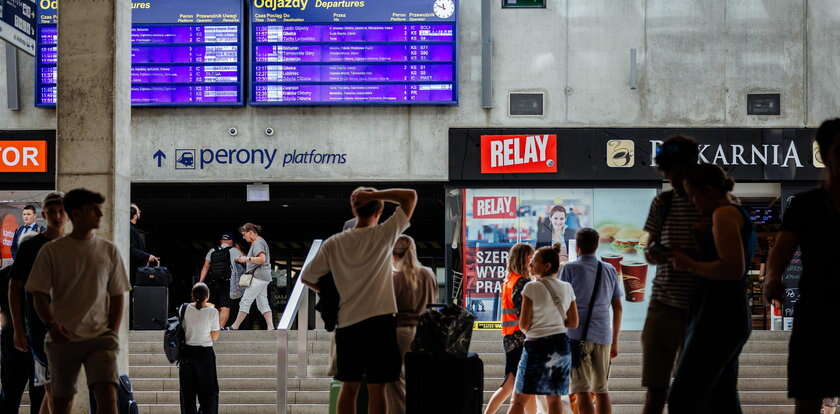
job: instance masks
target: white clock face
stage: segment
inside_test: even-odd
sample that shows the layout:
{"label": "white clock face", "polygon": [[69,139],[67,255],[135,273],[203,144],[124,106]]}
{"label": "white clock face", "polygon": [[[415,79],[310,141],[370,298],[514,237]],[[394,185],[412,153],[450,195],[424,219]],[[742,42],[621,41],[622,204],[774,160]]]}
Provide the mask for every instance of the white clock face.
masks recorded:
{"label": "white clock face", "polygon": [[445,19],[450,17],[454,14],[455,10],[455,5],[453,0],[435,0],[434,5],[434,13],[437,17]]}

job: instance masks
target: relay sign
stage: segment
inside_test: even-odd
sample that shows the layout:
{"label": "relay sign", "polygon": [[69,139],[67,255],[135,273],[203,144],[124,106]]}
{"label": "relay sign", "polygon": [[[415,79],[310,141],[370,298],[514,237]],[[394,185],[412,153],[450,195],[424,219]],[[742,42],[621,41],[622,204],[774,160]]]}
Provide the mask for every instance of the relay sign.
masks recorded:
{"label": "relay sign", "polygon": [[354,105],[389,104],[457,104],[456,30],[457,4],[456,0],[379,0],[345,1],[308,0],[292,1],[270,0],[251,0],[251,105]]}
{"label": "relay sign", "polygon": [[[243,87],[243,52],[242,48],[243,30],[243,2],[236,0],[185,0],[179,1],[148,0],[132,3],[132,65],[131,72],[132,92],[131,97],[133,106],[235,106],[244,104]],[[49,107],[56,104],[58,52],[57,1],[40,1],[37,19],[38,25],[36,59],[36,105]]]}

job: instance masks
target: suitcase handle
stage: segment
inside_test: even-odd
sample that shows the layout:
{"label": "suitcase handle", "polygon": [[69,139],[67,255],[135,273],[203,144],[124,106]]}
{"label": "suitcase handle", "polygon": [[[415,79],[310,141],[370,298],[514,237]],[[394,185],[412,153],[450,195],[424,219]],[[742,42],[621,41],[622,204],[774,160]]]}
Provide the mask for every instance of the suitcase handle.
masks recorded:
{"label": "suitcase handle", "polygon": [[427,309],[442,308],[440,309],[448,307],[450,305],[445,304],[433,303],[429,303],[431,304],[427,304]]}

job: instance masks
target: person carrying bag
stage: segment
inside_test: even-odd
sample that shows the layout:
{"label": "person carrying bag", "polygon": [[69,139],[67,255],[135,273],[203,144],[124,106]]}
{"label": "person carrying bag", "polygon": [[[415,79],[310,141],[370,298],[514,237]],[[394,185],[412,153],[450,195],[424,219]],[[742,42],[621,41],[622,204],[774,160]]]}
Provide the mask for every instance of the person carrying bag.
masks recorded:
{"label": "person carrying bag", "polygon": [[204,283],[197,283],[192,290],[193,303],[186,305],[181,323],[184,331],[184,344],[179,351],[179,373],[181,414],[197,414],[196,399],[199,401],[201,414],[218,414],[219,396],[219,388],[216,363],[216,358],[213,348],[213,344],[220,336],[219,314],[213,305],[208,303],[209,289]]}

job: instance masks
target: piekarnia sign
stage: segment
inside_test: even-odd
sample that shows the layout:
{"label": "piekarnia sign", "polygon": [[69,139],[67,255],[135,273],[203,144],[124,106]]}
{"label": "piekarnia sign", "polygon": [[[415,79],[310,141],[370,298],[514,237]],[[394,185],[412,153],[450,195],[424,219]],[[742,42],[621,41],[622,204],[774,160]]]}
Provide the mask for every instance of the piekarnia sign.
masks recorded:
{"label": "piekarnia sign", "polygon": [[539,135],[517,135],[481,136],[481,174],[489,174],[534,173],[557,173],[557,136],[549,134]]}

